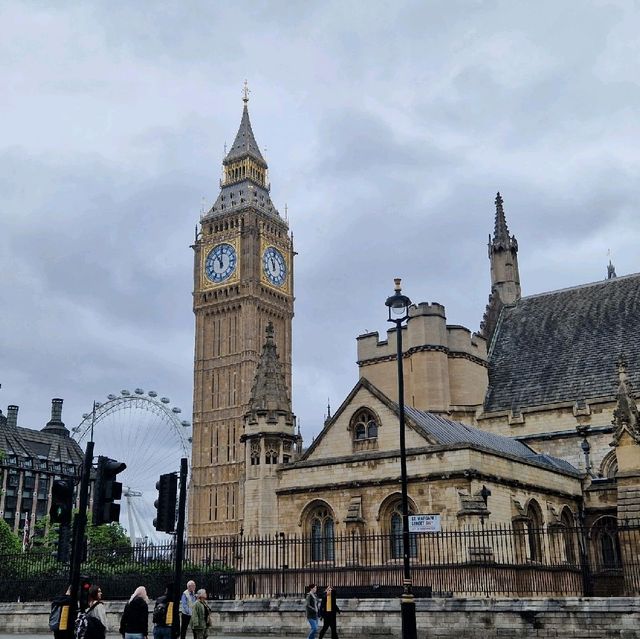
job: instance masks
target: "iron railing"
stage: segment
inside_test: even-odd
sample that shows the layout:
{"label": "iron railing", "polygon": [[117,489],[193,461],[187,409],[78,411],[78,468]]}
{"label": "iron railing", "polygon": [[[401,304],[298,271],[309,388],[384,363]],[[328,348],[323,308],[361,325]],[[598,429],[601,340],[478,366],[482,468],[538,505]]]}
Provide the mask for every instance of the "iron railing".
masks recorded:
{"label": "iron railing", "polygon": [[[640,520],[620,522],[610,519],[608,525],[590,528],[559,526],[536,529],[526,525],[483,526],[430,533],[412,534],[410,548],[412,577],[416,596],[499,596],[512,597],[609,595],[636,595],[640,593]],[[399,595],[402,583],[402,549],[398,535],[358,532],[314,538],[285,534],[251,538],[239,535],[185,543],[183,572],[185,579],[194,579],[199,587],[204,587],[212,598],[283,597],[301,596],[307,584],[334,585],[342,596],[377,597]],[[108,599],[127,599],[138,585],[145,585],[151,596],[158,596],[172,579],[175,549],[173,544],[159,546],[148,545],[127,549],[90,548],[81,571],[101,586]],[[49,599],[67,589],[69,566],[56,561],[51,551],[33,551],[0,557],[0,601]]]}

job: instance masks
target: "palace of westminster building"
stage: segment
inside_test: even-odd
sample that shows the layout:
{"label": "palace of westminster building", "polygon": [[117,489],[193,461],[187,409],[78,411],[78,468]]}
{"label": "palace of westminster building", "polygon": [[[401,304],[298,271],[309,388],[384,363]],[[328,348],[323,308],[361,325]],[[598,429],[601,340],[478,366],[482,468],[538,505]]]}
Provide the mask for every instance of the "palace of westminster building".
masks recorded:
{"label": "palace of westminster building", "polygon": [[[488,246],[491,284],[490,298],[478,333],[446,322],[445,307],[437,303],[413,305],[403,335],[410,509],[415,513],[439,513],[444,528],[453,529],[483,522],[540,527],[569,526],[579,522],[604,530],[616,520],[640,517],[640,422],[634,397],[640,389],[640,275],[617,277],[611,264],[607,280],[525,297],[521,295],[517,240],[509,231],[501,195],[495,198],[495,224]],[[324,537],[354,531],[395,532],[400,524],[400,480],[395,331],[357,336],[359,380],[310,446],[304,449],[290,401],[292,325],[294,310],[294,246],[288,225],[271,201],[267,167],[251,128],[246,93],[241,123],[234,142],[223,161],[223,176],[219,195],[210,210],[202,215],[194,247],[195,356],[192,472],[189,505],[189,539],[199,540],[237,534],[252,535],[298,534]],[[482,499],[483,486],[491,491],[489,499]]]}

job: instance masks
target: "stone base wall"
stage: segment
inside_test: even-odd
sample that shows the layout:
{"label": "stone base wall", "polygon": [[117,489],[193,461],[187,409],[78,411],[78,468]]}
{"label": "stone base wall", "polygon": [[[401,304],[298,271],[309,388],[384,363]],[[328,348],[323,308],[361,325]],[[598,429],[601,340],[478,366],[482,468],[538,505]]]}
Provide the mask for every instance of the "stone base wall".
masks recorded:
{"label": "stone base wall", "polygon": [[[536,600],[448,599],[417,600],[418,639],[484,639],[539,638],[596,639],[605,638],[640,639],[640,598],[560,598]],[[214,611],[211,637],[225,635],[279,637],[304,637],[308,631],[302,599],[219,601],[209,603]],[[400,638],[400,600],[389,600],[338,600],[342,612],[338,620],[340,636],[346,638]],[[1,603],[0,608],[0,634],[19,633],[47,633],[49,603]],[[123,602],[108,602],[108,612],[111,636],[117,631]]]}

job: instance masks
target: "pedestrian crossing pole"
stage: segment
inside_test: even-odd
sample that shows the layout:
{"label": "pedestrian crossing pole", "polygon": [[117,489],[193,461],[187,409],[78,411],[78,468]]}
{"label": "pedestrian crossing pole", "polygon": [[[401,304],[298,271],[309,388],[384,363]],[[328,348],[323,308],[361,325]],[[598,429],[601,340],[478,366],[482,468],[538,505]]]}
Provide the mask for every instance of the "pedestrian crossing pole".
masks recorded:
{"label": "pedestrian crossing pole", "polygon": [[174,589],[173,598],[172,639],[177,639],[180,634],[180,619],[179,608],[181,596],[182,573],[182,569],[184,549],[184,535],[186,503],[187,474],[188,470],[187,458],[182,458],[181,462],[179,480],[179,492],[178,517],[176,533]]}

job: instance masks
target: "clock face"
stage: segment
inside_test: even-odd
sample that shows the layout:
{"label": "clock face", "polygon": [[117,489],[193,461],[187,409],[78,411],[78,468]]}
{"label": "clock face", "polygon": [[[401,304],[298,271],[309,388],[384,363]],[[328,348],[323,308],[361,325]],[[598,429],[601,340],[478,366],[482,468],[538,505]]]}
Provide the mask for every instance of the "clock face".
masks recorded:
{"label": "clock face", "polygon": [[214,247],[207,256],[205,262],[205,273],[208,279],[215,283],[221,283],[228,279],[234,272],[237,264],[237,256],[235,248],[231,244],[223,243]]}
{"label": "clock face", "polygon": [[285,283],[287,272],[286,263],[284,258],[280,251],[274,247],[270,246],[264,250],[262,261],[263,267],[263,271],[268,280],[274,285],[280,287]]}

